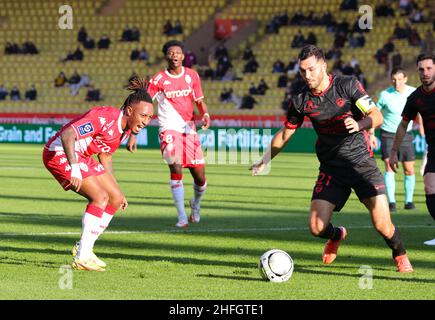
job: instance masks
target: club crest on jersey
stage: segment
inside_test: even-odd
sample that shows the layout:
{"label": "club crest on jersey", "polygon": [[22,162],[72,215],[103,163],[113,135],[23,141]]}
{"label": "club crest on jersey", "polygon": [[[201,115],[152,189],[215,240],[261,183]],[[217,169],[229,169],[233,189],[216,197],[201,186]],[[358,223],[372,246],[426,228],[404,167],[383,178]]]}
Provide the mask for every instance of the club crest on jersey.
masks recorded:
{"label": "club crest on jersey", "polygon": [[79,126],[78,129],[80,135],[85,135],[89,133],[94,132],[94,130],[93,126],[91,122],[88,122],[84,124]]}
{"label": "club crest on jersey", "polygon": [[190,75],[186,75],[185,78],[185,80],[189,85],[192,81],[192,77],[191,79]]}
{"label": "club crest on jersey", "polygon": [[342,98],[338,98],[336,101],[337,106],[341,108],[344,106],[345,102],[346,101]]}

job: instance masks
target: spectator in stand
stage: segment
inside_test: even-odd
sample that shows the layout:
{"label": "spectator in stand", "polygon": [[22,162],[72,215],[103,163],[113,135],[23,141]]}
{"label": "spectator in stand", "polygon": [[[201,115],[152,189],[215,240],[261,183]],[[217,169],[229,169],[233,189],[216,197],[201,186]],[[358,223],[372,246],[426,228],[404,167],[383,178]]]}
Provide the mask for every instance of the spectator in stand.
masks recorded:
{"label": "spectator in stand", "polygon": [[269,89],[269,87],[264,79],[262,78],[259,83],[257,87],[257,94],[261,95],[265,95],[267,90]]}
{"label": "spectator in stand", "polygon": [[137,60],[139,59],[140,51],[136,48],[137,49],[133,49],[130,55],[130,60],[133,61]]}
{"label": "spectator in stand", "polygon": [[254,95],[258,94],[257,93],[257,88],[254,83],[251,83],[251,85],[248,90],[249,94]]}
{"label": "spectator in stand", "polygon": [[376,16],[379,17],[386,17],[390,16],[393,17],[395,16],[394,11],[394,9],[384,0],[383,2],[376,6],[375,11]]}
{"label": "spectator in stand", "polygon": [[393,53],[391,57],[391,70],[395,69],[396,68],[401,67],[402,63],[402,57],[399,51],[396,49]]}
{"label": "spectator in stand", "polygon": [[92,38],[91,39],[88,35],[83,44],[83,45],[85,49],[94,49],[95,47],[95,42]]}
{"label": "spectator in stand", "polygon": [[60,72],[56,78],[55,78],[54,82],[54,86],[57,87],[63,87],[68,80],[65,75],[64,72]]}
{"label": "spectator in stand", "polygon": [[243,96],[240,106],[240,109],[253,109],[255,104],[259,103],[249,94],[245,94],[247,95]]}
{"label": "spectator in stand", "polygon": [[121,41],[125,41],[127,42],[132,41],[133,35],[132,36],[132,31],[129,27],[127,24],[123,31],[121,39]]}
{"label": "spectator in stand", "polygon": [[8,92],[3,84],[1,84],[0,87],[0,100],[5,100],[8,94]]}
{"label": "spectator in stand", "polygon": [[352,56],[352,58],[350,62],[351,67],[354,68],[358,65],[359,65],[359,60],[354,56]]}
{"label": "spectator in stand", "polygon": [[408,37],[408,41],[409,45],[414,46],[421,46],[421,38],[417,30],[418,29],[413,28],[412,27]]}
{"label": "spectator in stand", "polygon": [[297,73],[298,75],[299,69],[299,65],[297,60],[290,60],[287,66],[286,65],[285,71],[287,74],[289,78],[293,78]]}
{"label": "spectator in stand", "polygon": [[422,51],[425,52],[434,52],[435,48],[435,42],[433,32],[430,32],[432,31],[428,29],[425,34],[425,35],[422,46]]}
{"label": "spectator in stand", "polygon": [[84,26],[82,26],[79,30],[77,38],[78,42],[82,44],[83,45],[88,36],[88,34]]}
{"label": "spectator in stand", "polygon": [[277,87],[279,88],[283,88],[287,87],[288,82],[288,78],[287,74],[283,73],[279,76],[277,83]]}
{"label": "spectator in stand", "polygon": [[110,47],[111,41],[107,35],[103,34],[101,38],[99,39],[98,44],[98,49],[108,49]]}
{"label": "spectator in stand", "polygon": [[259,65],[255,58],[255,56],[248,60],[244,67],[243,73],[256,73],[257,69],[258,69]]}
{"label": "spectator in stand", "polygon": [[252,57],[254,56],[252,49],[249,44],[245,47],[245,49],[244,50],[242,59],[244,60],[248,60]]}
{"label": "spectator in stand", "polygon": [[358,8],[358,0],[343,0],[340,6],[340,10],[357,10]]}
{"label": "spectator in stand", "polygon": [[220,79],[225,76],[226,72],[233,66],[228,56],[226,55],[219,57],[217,64],[216,76],[219,80]]}
{"label": "spectator in stand", "polygon": [[396,23],[395,28],[393,32],[393,37],[396,39],[406,39],[408,36],[407,31],[398,23]]}
{"label": "spectator in stand", "polygon": [[80,47],[76,47],[78,48],[73,52],[68,53],[66,57],[60,60],[63,62],[70,61],[81,61],[84,59],[84,55],[82,49],[81,51]]}
{"label": "spectator in stand", "polygon": [[395,48],[395,46],[392,38],[389,38],[387,42],[384,44],[384,48],[387,53],[391,53],[394,52]]}
{"label": "spectator in stand", "polygon": [[38,54],[39,52],[34,43],[29,41],[23,43],[22,53],[25,54]]}
{"label": "spectator in stand", "polygon": [[192,68],[197,63],[196,61],[196,57],[194,53],[190,50],[187,50],[185,54],[185,58],[183,62],[183,65],[189,68]]}
{"label": "spectator in stand", "polygon": [[272,69],[272,73],[283,73],[285,69],[285,66],[282,60],[278,59],[274,62]]}
{"label": "spectator in stand", "polygon": [[73,74],[69,79],[69,84],[78,84],[80,82],[81,78],[81,77],[76,70],[75,70]]}
{"label": "spectator in stand", "polygon": [[305,38],[302,33],[300,29],[299,29],[297,33],[294,37],[292,41],[291,46],[293,48],[300,48],[304,46],[305,42]]}
{"label": "spectator in stand", "polygon": [[221,57],[226,56],[228,57],[228,51],[226,47],[222,44],[220,44],[215,50],[214,56],[216,60],[219,60]]}
{"label": "spectator in stand", "polygon": [[144,46],[139,52],[138,60],[148,61],[149,59],[149,54],[146,48]]}
{"label": "spectator in stand", "polygon": [[420,23],[425,22],[425,20],[423,14],[420,10],[416,9],[413,9],[409,17],[409,18],[412,23]]}
{"label": "spectator in stand", "polygon": [[173,27],[172,35],[184,34],[183,33],[183,28],[180,20],[177,19]]}
{"label": "spectator in stand", "polygon": [[301,25],[305,18],[304,14],[300,11],[299,11],[294,14],[294,15],[290,20],[289,24],[292,25]]}
{"label": "spectator in stand", "polygon": [[163,33],[168,36],[174,35],[173,34],[173,28],[172,24],[170,20],[167,20],[163,27]]}
{"label": "spectator in stand", "polygon": [[131,41],[140,41],[140,31],[136,26],[133,26],[132,30],[131,28]]}
{"label": "spectator in stand", "polygon": [[281,26],[285,26],[289,24],[289,17],[287,11],[288,10],[284,10],[279,17],[280,24]]}
{"label": "spectator in stand", "polygon": [[12,101],[16,101],[21,100],[21,97],[19,89],[15,86],[11,89],[10,94],[10,98]]}
{"label": "spectator in stand", "polygon": [[309,44],[316,45],[317,43],[317,38],[316,36],[313,32],[309,32],[309,33],[305,42],[305,44]]}
{"label": "spectator in stand", "polygon": [[226,103],[228,103],[230,100],[230,96],[232,89],[228,89],[224,87],[223,90],[220,95],[220,101]]}
{"label": "spectator in stand", "polygon": [[80,80],[79,82],[74,84],[70,84],[71,94],[73,96],[77,95],[80,89],[81,88],[89,85],[90,81],[89,80],[89,76],[86,74],[82,74],[84,75],[80,76]]}
{"label": "spectator in stand", "polygon": [[37,91],[35,87],[35,85],[32,85],[30,89],[25,92],[25,100],[28,101],[35,101],[37,97]]}
{"label": "spectator in stand", "polygon": [[100,90],[95,88],[95,87],[91,85],[88,90],[85,100],[86,101],[100,101],[101,99],[100,94]]}
{"label": "spectator in stand", "polygon": [[343,31],[339,31],[341,32],[336,33],[334,41],[334,47],[337,48],[342,48],[344,47],[347,40],[347,37],[345,32]]}

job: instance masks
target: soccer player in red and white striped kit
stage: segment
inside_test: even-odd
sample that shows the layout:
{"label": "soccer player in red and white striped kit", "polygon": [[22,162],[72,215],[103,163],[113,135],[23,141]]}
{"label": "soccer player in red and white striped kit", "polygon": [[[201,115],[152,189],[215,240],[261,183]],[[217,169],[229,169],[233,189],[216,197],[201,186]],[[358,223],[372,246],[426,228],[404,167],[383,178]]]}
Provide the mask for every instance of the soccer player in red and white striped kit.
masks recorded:
{"label": "soccer player in red and white striped kit", "polygon": [[[204,98],[199,75],[195,70],[183,66],[184,54],[184,46],[182,42],[175,40],[171,40],[164,44],[162,50],[168,63],[168,67],[154,75],[150,80],[148,86],[148,92],[154,101],[158,102],[158,116],[160,145],[163,158],[170,168],[170,184],[172,195],[178,214],[178,221],[175,226],[184,228],[188,227],[188,219],[185,211],[184,202],[183,168],[189,168],[193,181],[194,196],[189,202],[191,210],[189,221],[197,224],[200,220],[200,202],[206,191],[207,185],[205,174],[205,162],[194,119],[194,105],[196,105],[200,113],[203,124],[201,128],[206,131],[210,126],[211,120]],[[128,149],[133,153],[137,146],[135,139],[132,135],[128,143]]]}

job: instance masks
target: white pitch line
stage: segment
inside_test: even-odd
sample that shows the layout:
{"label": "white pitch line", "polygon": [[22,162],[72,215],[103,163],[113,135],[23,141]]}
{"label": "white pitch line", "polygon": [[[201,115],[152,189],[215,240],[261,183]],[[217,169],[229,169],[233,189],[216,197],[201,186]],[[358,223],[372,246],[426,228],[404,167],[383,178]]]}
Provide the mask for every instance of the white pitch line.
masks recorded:
{"label": "white pitch line", "polygon": [[[275,231],[279,232],[286,231],[306,231],[309,229],[306,227],[282,227],[280,228],[250,228],[228,229],[210,229],[184,230],[174,229],[160,230],[138,231],[106,231],[105,234],[112,234],[116,235],[121,234],[147,234],[170,233],[182,233],[186,232],[193,233],[226,233],[231,232],[235,233],[250,232],[266,232]],[[43,232],[41,233],[0,233],[0,236],[32,236],[67,235],[80,235],[82,232]],[[401,226],[397,226],[401,229],[430,228],[435,228],[435,226],[421,225],[403,225]],[[346,229],[372,229],[374,226],[347,226]]]}

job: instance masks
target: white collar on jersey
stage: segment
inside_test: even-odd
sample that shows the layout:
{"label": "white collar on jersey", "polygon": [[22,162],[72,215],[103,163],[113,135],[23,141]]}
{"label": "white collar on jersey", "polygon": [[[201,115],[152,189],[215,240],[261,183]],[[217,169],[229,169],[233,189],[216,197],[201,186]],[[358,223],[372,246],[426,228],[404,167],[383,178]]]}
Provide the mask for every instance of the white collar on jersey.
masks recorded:
{"label": "white collar on jersey", "polygon": [[122,125],[122,118],[124,114],[123,110],[121,110],[119,117],[117,123],[118,121],[118,129],[121,134],[123,134],[124,130],[123,132]]}
{"label": "white collar on jersey", "polygon": [[182,65],[182,72],[180,74],[176,75],[171,74],[166,68],[165,71],[165,72],[169,77],[174,78],[179,78],[183,76],[185,72],[185,69]]}

